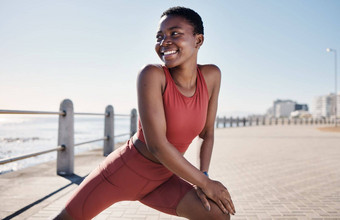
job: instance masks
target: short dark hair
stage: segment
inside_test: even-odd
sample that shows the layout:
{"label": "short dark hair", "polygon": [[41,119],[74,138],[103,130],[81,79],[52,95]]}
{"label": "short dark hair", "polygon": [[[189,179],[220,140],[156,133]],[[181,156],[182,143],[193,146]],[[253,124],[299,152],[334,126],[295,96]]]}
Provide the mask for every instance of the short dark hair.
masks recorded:
{"label": "short dark hair", "polygon": [[204,36],[204,31],[203,22],[199,14],[193,10],[188,8],[178,6],[176,7],[172,7],[163,12],[162,16],[161,14],[161,19],[163,16],[167,16],[171,15],[176,16],[180,16],[184,18],[193,26],[194,30],[194,34],[203,34]]}

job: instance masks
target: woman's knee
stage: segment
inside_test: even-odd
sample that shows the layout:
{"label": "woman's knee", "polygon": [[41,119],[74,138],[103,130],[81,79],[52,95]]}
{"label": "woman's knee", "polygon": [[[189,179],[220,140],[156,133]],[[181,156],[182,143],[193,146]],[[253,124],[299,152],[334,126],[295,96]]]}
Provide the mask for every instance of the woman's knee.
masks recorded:
{"label": "woman's knee", "polygon": [[229,214],[224,214],[220,208],[211,200],[209,200],[210,206],[210,211],[207,211],[204,207],[195,190],[194,189],[190,191],[183,197],[183,198],[178,205],[176,210],[178,215],[185,218],[198,220],[199,219],[205,220],[209,219],[214,220],[227,220],[231,219]]}
{"label": "woman's knee", "polygon": [[214,219],[219,220],[230,220],[230,214],[226,214],[222,213],[224,214],[220,214],[216,216],[215,216],[212,218],[210,219],[213,219],[216,220]]}
{"label": "woman's knee", "polygon": [[219,220],[230,220],[230,215],[228,214],[223,213],[219,207],[214,203],[212,205],[212,201],[211,203],[211,209],[208,215],[209,215],[208,219]]}

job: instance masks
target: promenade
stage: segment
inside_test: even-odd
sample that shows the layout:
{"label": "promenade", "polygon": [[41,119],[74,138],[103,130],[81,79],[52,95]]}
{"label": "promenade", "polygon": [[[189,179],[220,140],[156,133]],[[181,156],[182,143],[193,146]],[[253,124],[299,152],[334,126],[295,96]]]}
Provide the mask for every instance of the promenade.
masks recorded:
{"label": "promenade", "polygon": [[[317,129],[320,125],[279,125],[275,126],[261,126],[215,129],[215,146],[210,171],[210,177],[218,180],[225,184],[231,193],[236,209],[236,215],[231,219],[299,219],[340,219],[340,132],[327,132]],[[55,161],[28,168],[20,171],[0,175],[0,219],[25,219],[36,220],[53,218],[62,208],[66,201],[82,179],[103,159],[102,150],[97,150],[84,153],[75,157],[75,175],[68,178],[56,176]],[[184,219],[157,212],[137,202],[128,201],[115,204],[100,214],[94,219],[125,220],[133,220]],[[189,149],[185,156],[193,163],[197,165],[198,150],[196,141]]]}

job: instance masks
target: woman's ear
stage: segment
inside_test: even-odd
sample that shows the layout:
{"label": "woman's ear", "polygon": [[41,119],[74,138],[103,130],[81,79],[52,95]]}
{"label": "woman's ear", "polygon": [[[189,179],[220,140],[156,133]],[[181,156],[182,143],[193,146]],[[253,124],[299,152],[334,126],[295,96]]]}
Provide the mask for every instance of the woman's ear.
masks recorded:
{"label": "woman's ear", "polygon": [[204,41],[204,35],[202,34],[196,34],[196,48],[200,49],[198,48],[200,48]]}

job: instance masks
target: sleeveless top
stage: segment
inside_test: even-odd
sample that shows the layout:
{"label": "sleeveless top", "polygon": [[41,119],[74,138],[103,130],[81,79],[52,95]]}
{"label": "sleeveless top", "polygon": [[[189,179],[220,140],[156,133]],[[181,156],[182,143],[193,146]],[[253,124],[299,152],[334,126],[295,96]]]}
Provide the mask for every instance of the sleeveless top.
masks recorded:
{"label": "sleeveless top", "polygon": [[[163,66],[163,68],[166,78],[166,84],[163,96],[163,103],[166,121],[166,136],[169,142],[177,148],[179,152],[184,153],[195,137],[200,134],[205,125],[206,122],[209,98],[208,90],[203,75],[197,66],[197,70],[196,91],[192,97],[186,97],[179,91],[167,67]],[[145,141],[140,119],[138,121],[137,138],[145,143]]]}

